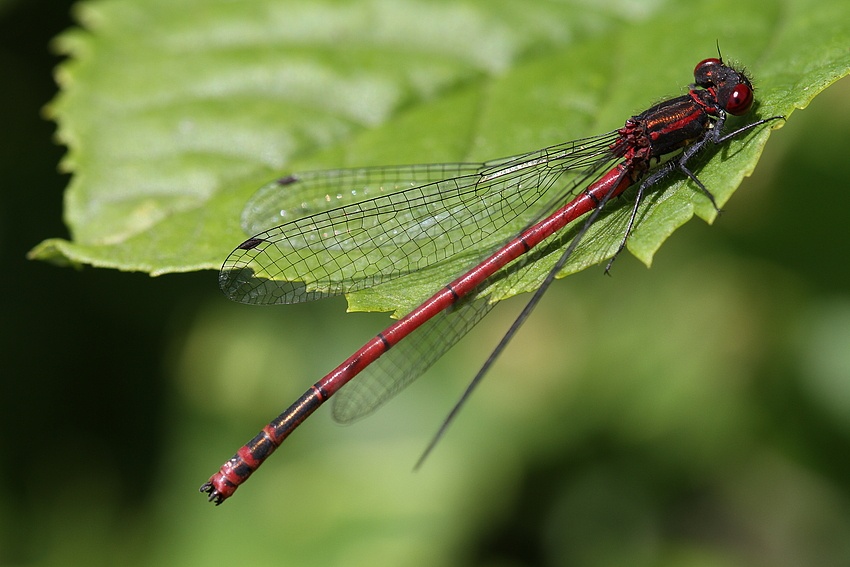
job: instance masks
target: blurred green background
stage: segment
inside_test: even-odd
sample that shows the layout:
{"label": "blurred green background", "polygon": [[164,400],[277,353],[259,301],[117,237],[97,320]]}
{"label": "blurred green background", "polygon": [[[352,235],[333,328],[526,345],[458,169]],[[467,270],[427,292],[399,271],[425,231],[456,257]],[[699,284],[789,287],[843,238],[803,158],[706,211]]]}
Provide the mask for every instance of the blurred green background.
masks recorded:
{"label": "blurred green background", "polygon": [[343,429],[320,410],[227,505],[215,509],[195,491],[235,449],[309,385],[387,322],[385,314],[345,315],[343,300],[261,310],[230,304],[218,293],[214,272],[159,277],[92,269],[77,271],[25,260],[25,252],[45,237],[62,235],[62,192],[68,179],[55,171],[64,150],[50,141],[54,126],[40,118],[41,107],[55,95],[49,39],[70,25],[69,1],[0,2],[0,121],[2,125],[0,247],[6,276],[2,280],[2,339],[0,565],[694,565],[850,565],[850,285],[847,164],[850,84],[846,79],[831,87],[772,137],[754,177],[746,180],[714,227],[692,221],[665,244],[650,271],[625,254],[607,279],[597,267],[557,283],[421,471],[409,471],[457,396],[522,305],[522,297],[506,302],[425,377],[369,419]]}

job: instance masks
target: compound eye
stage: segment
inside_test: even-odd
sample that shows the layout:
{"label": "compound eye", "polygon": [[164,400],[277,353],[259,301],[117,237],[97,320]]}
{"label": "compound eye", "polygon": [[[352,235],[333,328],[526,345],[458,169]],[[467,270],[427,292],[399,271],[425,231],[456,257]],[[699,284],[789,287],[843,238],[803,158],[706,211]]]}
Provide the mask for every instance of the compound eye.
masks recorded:
{"label": "compound eye", "polygon": [[697,84],[703,87],[707,87],[713,84],[712,76],[717,67],[723,65],[722,61],[717,58],[708,58],[698,63],[694,70],[694,76]]}
{"label": "compound eye", "polygon": [[752,88],[745,84],[739,83],[731,92],[725,102],[724,109],[729,113],[733,115],[742,115],[749,111],[753,102],[753,93]]}

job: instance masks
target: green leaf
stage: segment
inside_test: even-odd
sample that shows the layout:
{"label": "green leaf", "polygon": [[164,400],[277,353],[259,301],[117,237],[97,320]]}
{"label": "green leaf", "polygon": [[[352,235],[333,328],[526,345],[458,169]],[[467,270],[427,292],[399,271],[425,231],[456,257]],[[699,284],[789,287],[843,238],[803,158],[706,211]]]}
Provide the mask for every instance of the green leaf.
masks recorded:
{"label": "green leaf", "polygon": [[[415,162],[484,161],[618,128],[626,118],[660,100],[683,92],[696,62],[714,55],[717,40],[726,59],[747,64],[757,89],[757,116],[789,115],[850,70],[850,9],[845,2],[656,2],[652,3],[378,0],[351,2],[110,1],[80,3],[77,16],[84,28],[65,32],[55,44],[70,57],[56,72],[63,91],[48,109],[59,125],[58,138],[70,148],[61,166],[74,174],[66,195],[66,218],[73,240],[49,239],[32,250],[31,257],[60,263],[162,273],[218,268],[230,250],[245,238],[238,221],[246,201],[261,185],[292,170]],[[647,265],[665,238],[695,214],[711,222],[716,212],[691,183],[671,180],[646,199],[627,248]],[[713,154],[698,174],[721,206],[753,169],[770,132],[767,127],[734,141]],[[351,310],[405,310],[455,276],[444,266],[349,296]],[[567,271],[576,271],[600,260],[618,246],[629,207],[619,203],[594,228]],[[491,293],[497,299],[534,288],[556,258],[543,255],[527,279]]]}

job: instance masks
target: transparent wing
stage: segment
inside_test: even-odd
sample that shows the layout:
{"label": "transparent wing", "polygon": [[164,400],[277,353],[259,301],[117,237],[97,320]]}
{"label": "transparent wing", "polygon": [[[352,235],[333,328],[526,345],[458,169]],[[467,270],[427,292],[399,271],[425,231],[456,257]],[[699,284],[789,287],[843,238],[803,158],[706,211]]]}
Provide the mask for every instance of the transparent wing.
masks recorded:
{"label": "transparent wing", "polygon": [[[612,133],[566,143],[522,155],[479,164],[445,164],[422,166],[399,166],[319,172],[285,177],[261,189],[246,207],[242,223],[248,230],[265,229],[238,246],[225,261],[219,276],[221,289],[233,300],[254,304],[296,303],[368,288],[453,258],[461,252],[481,250],[470,258],[470,265],[571,194],[582,188],[588,173],[604,167],[614,159],[609,147],[618,134]],[[310,214],[313,209],[332,206],[331,202],[342,205]]]}
{"label": "transparent wing", "polygon": [[[448,309],[440,313],[417,329],[408,337],[394,346],[335,394],[333,401],[333,418],[340,423],[350,423],[373,412],[413,382],[426,371],[479,322],[483,319],[496,304],[489,295],[491,287],[511,288],[528,276],[530,268],[538,272],[536,278],[542,282],[549,270],[581,226],[577,226],[566,233],[554,236],[550,243],[508,265],[485,281],[474,296],[465,298]],[[547,267],[542,269],[536,264],[543,260]]]}
{"label": "transparent wing", "polygon": [[445,180],[475,174],[483,165],[479,163],[446,163],[440,164],[405,165],[310,171],[286,176],[261,187],[249,200],[242,211],[241,226],[246,235],[256,235],[295,220],[362,201]]}

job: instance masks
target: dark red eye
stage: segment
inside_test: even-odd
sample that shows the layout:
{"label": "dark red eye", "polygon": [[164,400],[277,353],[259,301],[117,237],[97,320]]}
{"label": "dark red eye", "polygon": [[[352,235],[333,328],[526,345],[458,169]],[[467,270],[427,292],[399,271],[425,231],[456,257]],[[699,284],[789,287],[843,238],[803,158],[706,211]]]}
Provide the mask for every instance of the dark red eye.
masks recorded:
{"label": "dark red eye", "polygon": [[733,115],[742,115],[749,111],[753,102],[753,92],[751,87],[740,82],[731,92],[725,102],[724,108],[729,113]]}
{"label": "dark red eye", "polygon": [[713,82],[712,77],[713,72],[717,66],[722,66],[723,64],[721,60],[717,58],[708,58],[698,63],[694,70],[694,75],[696,83],[701,86],[704,87],[710,86]]}

